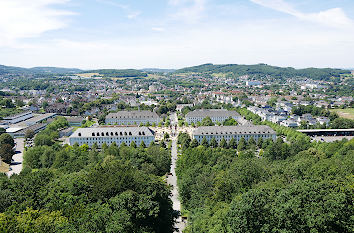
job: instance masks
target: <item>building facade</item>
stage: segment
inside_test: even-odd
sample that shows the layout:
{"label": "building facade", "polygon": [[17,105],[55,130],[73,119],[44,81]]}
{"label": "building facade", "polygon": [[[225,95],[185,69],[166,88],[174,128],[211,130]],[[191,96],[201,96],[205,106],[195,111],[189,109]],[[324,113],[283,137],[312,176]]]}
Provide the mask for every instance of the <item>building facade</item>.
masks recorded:
{"label": "building facade", "polygon": [[111,113],[106,116],[105,123],[108,124],[115,125],[113,124],[122,125],[137,125],[149,123],[152,124],[154,123],[157,124],[161,121],[157,113],[149,111],[120,111],[116,113]]}
{"label": "building facade", "polygon": [[133,141],[139,146],[143,141],[147,146],[155,140],[155,132],[147,127],[100,127],[96,128],[80,128],[73,133],[69,138],[69,144],[73,145],[77,142],[80,146],[85,144],[91,147],[96,143],[99,148],[105,143],[108,145],[115,143],[119,146],[124,142],[126,145],[130,145]]}
{"label": "building facade", "polygon": [[210,117],[213,123],[219,122],[221,123],[231,117],[237,121],[239,120],[240,116],[236,111],[230,111],[223,109],[200,109],[187,113],[186,116],[186,120],[188,124],[200,122],[206,117]]}
{"label": "building facade", "polygon": [[269,139],[276,140],[276,133],[273,129],[268,126],[262,125],[252,125],[248,126],[211,126],[197,127],[192,134],[193,138],[197,140],[200,144],[205,137],[209,143],[213,137],[218,143],[224,138],[228,143],[233,137],[238,143],[241,138],[244,138],[247,142],[252,136],[256,142],[261,138],[264,140]]}

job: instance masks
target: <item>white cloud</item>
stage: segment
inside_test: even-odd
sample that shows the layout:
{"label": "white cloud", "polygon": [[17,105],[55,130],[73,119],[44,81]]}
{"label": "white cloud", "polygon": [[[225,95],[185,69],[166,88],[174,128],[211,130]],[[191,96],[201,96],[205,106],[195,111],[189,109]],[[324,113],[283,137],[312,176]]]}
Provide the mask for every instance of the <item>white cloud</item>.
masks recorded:
{"label": "white cloud", "polygon": [[97,2],[106,4],[119,8],[123,10],[127,13],[126,17],[129,19],[134,19],[141,15],[141,11],[136,11],[132,10],[130,6],[128,5],[119,3],[114,1],[108,0],[96,0]]}
{"label": "white cloud", "polygon": [[165,28],[159,27],[152,27],[154,28],[150,28],[154,31],[161,32],[165,31]]}
{"label": "white cloud", "polygon": [[175,8],[177,8],[176,12],[171,15],[175,19],[182,20],[189,23],[193,23],[197,22],[202,18],[204,13],[206,9],[207,0],[170,0],[169,3],[171,5]]}
{"label": "white cloud", "polygon": [[63,17],[64,16],[75,14],[72,12],[55,9],[53,5],[58,4],[64,4],[70,1],[68,0],[30,0],[32,1],[24,0],[0,0],[0,46],[10,46],[14,44],[17,39],[41,36],[42,33],[52,30],[60,29],[66,26],[66,23]]}
{"label": "white cloud", "polygon": [[249,0],[259,5],[279,11],[285,13],[289,14],[298,18],[298,19],[317,23],[333,27],[340,28],[346,28],[354,26],[354,21],[349,18],[341,8],[334,8],[319,12],[315,13],[304,13],[295,9],[292,5],[288,3],[283,0]]}
{"label": "white cloud", "polygon": [[133,12],[127,15],[127,18],[132,19],[134,19],[138,17],[141,13],[140,11],[135,11],[137,12]]}

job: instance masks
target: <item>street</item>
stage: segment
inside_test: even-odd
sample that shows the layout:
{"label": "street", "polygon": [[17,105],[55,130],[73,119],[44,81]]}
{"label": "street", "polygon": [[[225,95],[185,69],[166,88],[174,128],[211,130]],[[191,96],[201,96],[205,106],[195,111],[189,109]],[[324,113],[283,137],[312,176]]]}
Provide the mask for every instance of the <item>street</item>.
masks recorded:
{"label": "street", "polygon": [[[167,179],[167,183],[173,187],[171,194],[171,199],[173,203],[173,210],[177,211],[179,214],[181,210],[181,204],[179,198],[178,188],[177,183],[177,178],[175,170],[176,168],[176,163],[178,158],[177,151],[177,140],[178,130],[173,129],[177,124],[177,117],[176,113],[175,113],[170,116],[171,117],[172,133],[173,135],[177,135],[172,137],[171,159],[171,170],[170,168],[171,175],[169,175]],[[183,221],[181,216],[179,216],[174,226],[177,232],[182,232],[184,229],[186,225],[187,224]]]}
{"label": "street", "polygon": [[22,171],[23,163],[24,142],[24,138],[16,138],[14,140],[16,144],[16,153],[13,157],[13,160],[10,166],[10,171],[6,173],[9,178],[12,174],[18,174]]}

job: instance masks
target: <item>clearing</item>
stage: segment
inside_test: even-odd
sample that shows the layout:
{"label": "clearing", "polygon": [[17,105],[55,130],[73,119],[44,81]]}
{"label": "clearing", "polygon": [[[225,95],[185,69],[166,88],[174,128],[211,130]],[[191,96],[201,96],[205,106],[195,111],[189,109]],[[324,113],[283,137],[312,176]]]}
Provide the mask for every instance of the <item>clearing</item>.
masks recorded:
{"label": "clearing", "polygon": [[331,109],[330,111],[336,112],[340,117],[354,120],[354,108],[348,108],[346,109]]}

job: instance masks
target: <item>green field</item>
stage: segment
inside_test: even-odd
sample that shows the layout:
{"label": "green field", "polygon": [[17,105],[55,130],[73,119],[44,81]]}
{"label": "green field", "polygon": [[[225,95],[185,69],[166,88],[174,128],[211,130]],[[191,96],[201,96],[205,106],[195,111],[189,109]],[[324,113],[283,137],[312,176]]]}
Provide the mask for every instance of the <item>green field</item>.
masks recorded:
{"label": "green field", "polygon": [[0,173],[5,173],[9,171],[9,165],[3,162],[1,162],[0,169]]}
{"label": "green field", "polygon": [[354,120],[354,108],[348,108],[346,109],[331,109],[330,111],[336,112],[340,117]]}

